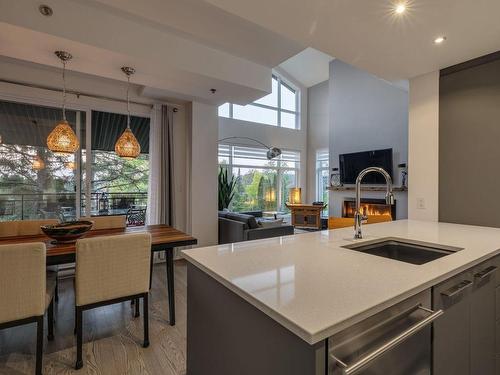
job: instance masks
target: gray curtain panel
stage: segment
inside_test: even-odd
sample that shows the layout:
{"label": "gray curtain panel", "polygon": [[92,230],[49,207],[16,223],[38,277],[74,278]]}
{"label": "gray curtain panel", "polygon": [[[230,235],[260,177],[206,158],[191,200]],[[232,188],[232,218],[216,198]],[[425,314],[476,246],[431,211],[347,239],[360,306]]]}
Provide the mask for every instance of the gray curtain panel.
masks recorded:
{"label": "gray curtain panel", "polygon": [[173,115],[174,117],[173,108],[167,105],[162,105],[161,110],[160,146],[159,171],[160,186],[161,186],[158,196],[159,222],[161,224],[173,225],[173,210],[174,194],[173,181],[174,177],[173,168]]}

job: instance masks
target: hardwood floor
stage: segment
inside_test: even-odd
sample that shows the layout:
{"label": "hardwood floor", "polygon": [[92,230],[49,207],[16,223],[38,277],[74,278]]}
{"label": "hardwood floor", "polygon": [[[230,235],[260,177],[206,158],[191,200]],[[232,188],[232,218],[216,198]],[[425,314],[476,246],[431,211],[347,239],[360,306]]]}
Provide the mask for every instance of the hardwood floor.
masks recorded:
{"label": "hardwood floor", "polygon": [[[154,265],[152,288],[150,298],[150,347],[146,349],[142,348],[143,330],[142,317],[133,318],[130,302],[121,303],[84,312],[84,368],[78,371],[74,370],[76,355],[76,338],[73,334],[74,322],[74,304],[73,279],[60,280],[60,295],[55,314],[55,340],[49,343],[45,337],[43,375],[60,374],[87,374],[98,375],[131,374],[151,374],[180,375],[186,372],[186,278],[187,267],[185,261],[175,261],[176,326],[168,325],[168,307],[166,283],[166,268],[164,263]],[[34,373],[36,333],[35,324],[0,330],[0,374],[18,375]]]}

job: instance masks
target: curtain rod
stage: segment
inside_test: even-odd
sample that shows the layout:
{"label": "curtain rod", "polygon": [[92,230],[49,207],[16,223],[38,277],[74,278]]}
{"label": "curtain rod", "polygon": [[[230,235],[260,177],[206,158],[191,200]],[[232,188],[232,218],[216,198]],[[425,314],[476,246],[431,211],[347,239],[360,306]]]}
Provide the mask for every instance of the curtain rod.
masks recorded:
{"label": "curtain rod", "polygon": [[[63,91],[57,88],[36,84],[25,83],[20,81],[10,80],[0,78],[0,82],[11,84],[19,85],[27,87],[41,89],[60,93]],[[81,96],[118,102],[126,103],[126,100],[114,98],[106,96],[86,93],[72,90],[66,90],[66,93],[74,95],[78,98]],[[153,105],[134,101],[129,102],[136,105],[147,106],[153,109]],[[172,112],[178,112],[178,108],[174,107]]]}

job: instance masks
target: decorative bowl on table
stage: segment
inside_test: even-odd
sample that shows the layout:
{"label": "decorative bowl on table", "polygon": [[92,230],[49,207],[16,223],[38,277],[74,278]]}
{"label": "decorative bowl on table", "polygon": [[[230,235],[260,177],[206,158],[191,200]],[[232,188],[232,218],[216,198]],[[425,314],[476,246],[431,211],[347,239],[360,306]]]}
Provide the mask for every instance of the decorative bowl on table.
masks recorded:
{"label": "decorative bowl on table", "polygon": [[41,226],[41,229],[48,237],[53,239],[55,243],[72,243],[83,236],[91,229],[93,225],[93,221],[85,221],[70,221],[57,224],[53,225],[45,225]]}

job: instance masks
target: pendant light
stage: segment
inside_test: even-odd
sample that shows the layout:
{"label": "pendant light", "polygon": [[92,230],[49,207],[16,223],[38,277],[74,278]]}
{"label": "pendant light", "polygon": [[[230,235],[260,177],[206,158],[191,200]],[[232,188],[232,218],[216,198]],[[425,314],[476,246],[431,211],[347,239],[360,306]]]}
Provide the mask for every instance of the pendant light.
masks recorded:
{"label": "pendant light", "polygon": [[47,146],[52,152],[66,154],[71,154],[77,151],[79,147],[79,142],[77,137],[73,130],[66,119],[66,85],[65,76],[66,62],[72,59],[72,55],[64,51],[56,51],[55,54],[62,62],[63,66],[63,71],[62,75],[63,81],[63,95],[62,111],[63,117],[52,131],[47,138]]}
{"label": "pendant light", "polygon": [[45,162],[39,157],[41,156],[36,156],[33,160],[32,162],[32,166],[33,170],[38,171],[39,171],[45,168]]}
{"label": "pendant light", "polygon": [[130,76],[135,73],[135,69],[128,67],[122,67],[121,69],[127,77],[127,126],[125,130],[122,134],[118,139],[115,145],[115,151],[117,155],[123,158],[128,159],[133,159],[138,157],[141,150],[140,145],[136,138],[132,132],[130,126],[130,103],[129,96],[130,80]]}

